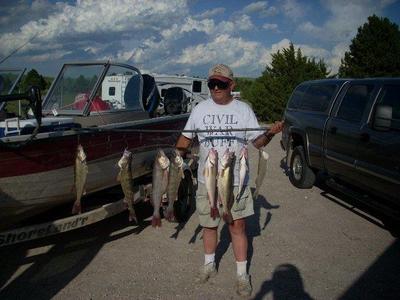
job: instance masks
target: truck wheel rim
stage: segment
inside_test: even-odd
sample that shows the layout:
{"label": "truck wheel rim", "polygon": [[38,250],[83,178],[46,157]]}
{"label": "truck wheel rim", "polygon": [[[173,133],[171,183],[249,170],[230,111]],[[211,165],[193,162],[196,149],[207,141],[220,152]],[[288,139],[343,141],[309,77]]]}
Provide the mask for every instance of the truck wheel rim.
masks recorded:
{"label": "truck wheel rim", "polygon": [[300,159],[299,155],[296,155],[293,160],[293,164],[292,169],[294,177],[296,180],[300,180],[302,176],[302,168],[303,170],[301,158]]}

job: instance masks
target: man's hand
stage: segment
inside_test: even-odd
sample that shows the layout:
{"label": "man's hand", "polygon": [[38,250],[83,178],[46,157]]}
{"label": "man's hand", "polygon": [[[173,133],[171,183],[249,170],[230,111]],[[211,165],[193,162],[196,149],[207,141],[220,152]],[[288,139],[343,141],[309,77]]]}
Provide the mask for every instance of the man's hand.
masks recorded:
{"label": "man's hand", "polygon": [[269,134],[273,134],[274,135],[282,131],[284,122],[282,121],[275,121],[271,128],[268,131]]}

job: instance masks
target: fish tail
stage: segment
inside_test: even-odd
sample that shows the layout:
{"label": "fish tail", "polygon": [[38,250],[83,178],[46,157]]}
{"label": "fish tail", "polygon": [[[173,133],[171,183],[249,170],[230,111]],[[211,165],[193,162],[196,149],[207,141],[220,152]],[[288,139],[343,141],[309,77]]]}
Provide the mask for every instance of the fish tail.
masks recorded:
{"label": "fish tail", "polygon": [[161,217],[159,216],[154,216],[154,214],[152,220],[151,224],[152,222],[152,227],[161,227]]}
{"label": "fish tail", "polygon": [[213,220],[215,220],[215,219],[220,217],[219,212],[217,207],[211,207],[210,211],[210,215]]}
{"label": "fish tail", "polygon": [[78,200],[76,200],[73,205],[72,210],[72,214],[80,214],[81,212],[81,202]]}
{"label": "fish tail", "polygon": [[166,219],[171,222],[172,221],[176,218],[174,216],[173,205],[168,205],[166,212]]}
{"label": "fish tail", "polygon": [[223,215],[223,220],[226,222],[224,223],[231,224],[233,223],[233,217],[231,213],[232,212],[224,212]]}

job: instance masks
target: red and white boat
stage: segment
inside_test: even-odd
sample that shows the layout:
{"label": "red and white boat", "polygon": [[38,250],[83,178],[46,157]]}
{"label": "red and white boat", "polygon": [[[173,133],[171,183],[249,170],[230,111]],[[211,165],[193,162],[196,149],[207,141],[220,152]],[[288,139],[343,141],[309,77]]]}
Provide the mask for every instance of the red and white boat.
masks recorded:
{"label": "red and white boat", "polygon": [[[18,221],[65,202],[73,202],[75,198],[74,189],[74,164],[77,146],[82,145],[87,156],[88,172],[86,187],[87,194],[117,185],[118,168],[117,163],[126,148],[134,153],[132,165],[133,176],[138,177],[150,172],[157,148],[172,149],[179,134],[179,130],[183,129],[188,117],[188,113],[154,117],[159,103],[158,90],[151,76],[141,74],[138,69],[129,65],[107,62],[65,64],[53,82],[43,102],[41,111],[39,100],[34,107],[35,117],[31,114],[31,118],[9,117],[0,119],[0,228],[10,227]],[[122,79],[128,80],[122,90],[118,90],[109,83]],[[156,131],[164,129],[178,131],[173,133]],[[11,97],[1,96],[3,101],[8,101]],[[3,105],[3,110],[7,110],[7,105]]]}

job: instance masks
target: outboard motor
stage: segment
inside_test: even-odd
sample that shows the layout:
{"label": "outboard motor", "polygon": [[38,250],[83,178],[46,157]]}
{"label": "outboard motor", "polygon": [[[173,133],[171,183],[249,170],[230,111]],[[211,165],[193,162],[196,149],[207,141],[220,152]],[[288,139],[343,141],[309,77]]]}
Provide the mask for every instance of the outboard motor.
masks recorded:
{"label": "outboard motor", "polygon": [[168,89],[167,88],[164,98],[164,109],[167,115],[168,114],[175,114],[173,115],[184,113],[187,111],[187,105],[188,100],[186,95],[183,89],[179,87],[172,87]]}

